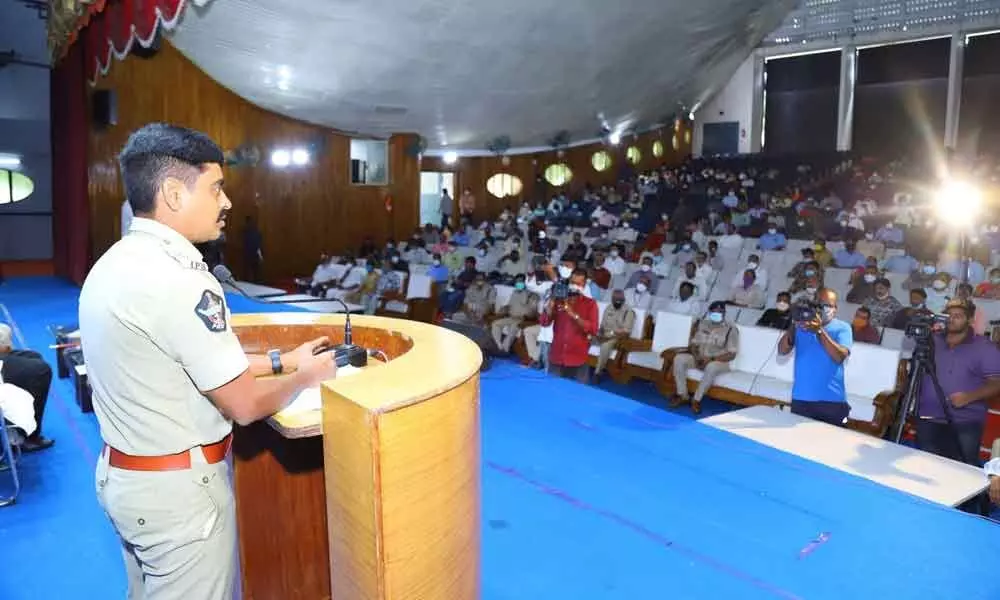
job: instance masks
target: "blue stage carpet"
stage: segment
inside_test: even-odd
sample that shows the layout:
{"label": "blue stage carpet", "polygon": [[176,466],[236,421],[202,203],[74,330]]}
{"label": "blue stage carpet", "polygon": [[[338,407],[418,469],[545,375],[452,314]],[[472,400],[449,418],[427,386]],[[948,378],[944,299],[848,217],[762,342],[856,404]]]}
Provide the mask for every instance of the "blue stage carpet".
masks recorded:
{"label": "blue stage carpet", "polygon": [[[1000,598],[1000,581],[989,575],[1000,552],[1000,529],[992,522],[938,506],[696,423],[687,412],[668,412],[650,385],[585,387],[502,361],[482,376],[483,469],[483,597],[487,600],[550,600],[735,599]],[[17,505],[0,510],[3,561],[0,600],[123,598],[124,579],[116,540],[93,496],[93,467],[100,444],[96,422],[76,409],[68,381],[56,382],[45,421],[46,433],[59,441],[51,451],[25,456],[21,466],[24,489]],[[50,343],[45,325],[75,321],[76,288],[48,279],[19,279],[0,286],[0,298],[29,346],[42,350]],[[231,297],[233,311],[261,311],[261,305]],[[726,409],[725,404],[705,404],[713,413]]]}

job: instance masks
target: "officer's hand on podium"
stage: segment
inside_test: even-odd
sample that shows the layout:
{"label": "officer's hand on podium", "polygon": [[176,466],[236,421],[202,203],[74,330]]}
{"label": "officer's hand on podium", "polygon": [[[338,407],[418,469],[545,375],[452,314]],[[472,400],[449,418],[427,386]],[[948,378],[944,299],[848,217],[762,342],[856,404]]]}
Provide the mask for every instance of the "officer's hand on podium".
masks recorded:
{"label": "officer's hand on podium", "polygon": [[310,351],[307,356],[303,358],[299,364],[298,370],[306,379],[308,387],[315,386],[327,380],[336,378],[337,368],[335,360],[335,353],[331,352],[321,352],[313,356]]}
{"label": "officer's hand on podium", "polygon": [[281,358],[286,371],[290,371],[299,370],[299,366],[318,352],[330,346],[330,341],[328,337],[323,336],[302,344]]}

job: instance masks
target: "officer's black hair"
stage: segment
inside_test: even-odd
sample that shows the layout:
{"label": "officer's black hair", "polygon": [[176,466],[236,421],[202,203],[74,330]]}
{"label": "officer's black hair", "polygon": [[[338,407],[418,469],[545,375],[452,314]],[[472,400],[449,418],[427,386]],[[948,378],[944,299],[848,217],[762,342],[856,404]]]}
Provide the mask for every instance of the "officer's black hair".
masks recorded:
{"label": "officer's black hair", "polygon": [[171,177],[181,180],[190,188],[200,175],[203,165],[214,163],[222,165],[224,161],[223,150],[205,134],[191,129],[162,123],[150,123],[133,132],[119,155],[119,162],[125,193],[134,213],[138,215],[150,214],[154,211],[156,196],[165,179]]}

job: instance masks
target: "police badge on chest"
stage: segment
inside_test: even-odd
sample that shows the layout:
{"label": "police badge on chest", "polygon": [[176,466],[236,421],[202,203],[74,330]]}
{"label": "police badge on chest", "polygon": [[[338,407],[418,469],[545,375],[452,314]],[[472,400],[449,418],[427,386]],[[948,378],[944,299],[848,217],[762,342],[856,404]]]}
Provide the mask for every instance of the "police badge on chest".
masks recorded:
{"label": "police badge on chest", "polygon": [[217,332],[225,331],[227,327],[225,309],[222,298],[217,294],[209,290],[205,290],[202,295],[201,300],[195,308],[195,312],[204,324],[210,331]]}

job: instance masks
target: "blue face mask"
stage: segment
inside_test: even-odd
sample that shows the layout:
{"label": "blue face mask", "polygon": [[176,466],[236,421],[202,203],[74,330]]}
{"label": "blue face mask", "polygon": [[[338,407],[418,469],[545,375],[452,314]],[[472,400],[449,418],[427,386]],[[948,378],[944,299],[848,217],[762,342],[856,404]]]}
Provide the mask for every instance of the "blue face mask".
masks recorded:
{"label": "blue face mask", "polygon": [[715,312],[711,312],[708,316],[709,320],[714,323],[721,323],[724,319],[723,313]]}
{"label": "blue face mask", "polygon": [[520,290],[524,290],[526,286],[525,282],[519,281],[515,283],[515,289]]}

